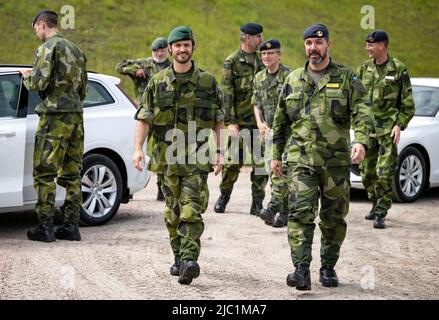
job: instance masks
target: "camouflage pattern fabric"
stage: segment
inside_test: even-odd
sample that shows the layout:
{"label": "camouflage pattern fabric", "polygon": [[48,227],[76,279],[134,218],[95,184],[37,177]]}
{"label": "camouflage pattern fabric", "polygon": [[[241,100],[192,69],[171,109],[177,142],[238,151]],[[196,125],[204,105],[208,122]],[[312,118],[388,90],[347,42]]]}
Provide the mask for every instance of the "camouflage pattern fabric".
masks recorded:
{"label": "camouflage pattern fabric", "polygon": [[321,202],[321,208],[319,213],[320,221],[319,225],[321,232],[321,248],[320,253],[322,266],[334,267],[339,257],[340,249],[346,235],[347,225],[345,219],[349,209],[350,188],[349,181],[350,172],[348,166],[337,166],[319,167],[293,163],[288,164],[289,187],[293,198],[290,202],[290,209],[288,217],[288,239],[291,250],[291,255],[294,266],[310,265],[312,258],[312,247],[315,225],[314,221],[318,214],[319,198]]}
{"label": "camouflage pattern fabric", "polygon": [[81,178],[80,173],[82,169],[82,163],[84,148],[84,139],[83,114],[79,112],[72,112],[68,113],[49,113],[41,115],[36,132],[33,162],[34,168],[33,172],[34,184],[35,189],[38,195],[38,201],[35,209],[41,224],[52,224],[54,219],[56,189],[55,178],[58,185],[66,188],[66,195],[64,205],[64,223],[77,224],[79,220],[79,211],[82,204],[81,183]]}
{"label": "camouflage pattern fabric", "polygon": [[56,33],[45,41],[36,51],[36,56],[31,74],[25,77],[23,82],[27,89],[37,91],[42,99],[42,103],[38,104],[35,110],[37,114],[60,112],[82,112],[82,101],[85,99],[87,90],[87,77],[86,58],[82,51],[73,43],[66,39],[61,34]]}
{"label": "camouflage pattern fabric", "polygon": [[359,67],[358,72],[372,102],[372,108],[375,120],[374,127],[375,132],[371,138],[371,147],[368,151],[364,160],[360,165],[362,181],[368,193],[368,197],[375,205],[375,212],[377,216],[385,217],[392,204],[392,186],[394,174],[398,161],[397,150],[396,145],[392,142],[391,131],[396,124],[403,130],[405,129],[414,115],[415,110],[409,74],[404,64],[397,59],[390,57],[388,60],[381,73],[372,59],[365,62]]}
{"label": "camouflage pattern fabric", "polygon": [[190,260],[197,261],[199,256],[201,247],[200,238],[204,230],[204,223],[201,214],[206,211],[209,196],[209,192],[207,184],[207,174],[193,174],[195,175],[181,176],[174,175],[170,176],[164,176],[164,181],[162,189],[165,197],[166,206],[165,213],[165,221],[169,234],[170,242],[173,253],[182,260]]}
{"label": "camouflage pattern fabric", "polygon": [[[140,101],[141,97],[145,90],[148,83],[152,76],[160,71],[157,64],[156,64],[151,56],[147,58],[133,59],[126,59],[122,61],[116,65],[116,69],[120,74],[124,75],[128,75],[132,80],[134,84],[134,94],[138,102]],[[145,77],[136,77],[136,72],[139,68],[144,70]],[[165,68],[171,65],[171,63],[168,59],[166,65],[165,63]]]}
{"label": "camouflage pattern fabric", "polygon": [[227,115],[226,124],[236,124],[247,127],[256,127],[256,121],[254,115],[253,107],[251,100],[253,89],[253,83],[254,75],[265,67],[262,63],[259,53],[246,53],[239,49],[226,58],[224,64],[221,82],[221,90],[223,94],[224,106]]}

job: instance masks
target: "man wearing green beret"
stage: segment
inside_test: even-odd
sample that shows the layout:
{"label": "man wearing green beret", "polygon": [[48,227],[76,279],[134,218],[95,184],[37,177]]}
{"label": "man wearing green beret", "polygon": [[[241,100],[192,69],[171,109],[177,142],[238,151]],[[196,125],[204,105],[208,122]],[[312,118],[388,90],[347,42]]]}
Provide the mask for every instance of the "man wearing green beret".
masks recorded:
{"label": "man wearing green beret", "polygon": [[[228,126],[229,138],[228,146],[229,152],[224,168],[220,188],[221,194],[214,207],[214,211],[218,213],[224,213],[235,183],[238,178],[240,170],[244,163],[250,162],[253,168],[251,176],[252,203],[249,214],[258,215],[262,207],[268,177],[265,171],[256,121],[251,100],[253,92],[253,80],[256,73],[264,69],[260,55],[257,51],[262,41],[263,26],[255,23],[248,23],[241,26],[241,47],[226,58],[224,64],[221,83],[224,105],[227,117],[225,122]],[[251,156],[251,161],[245,161],[246,150]],[[233,147],[237,140],[238,148]],[[243,139],[248,135],[251,139]]]}
{"label": "man wearing green beret", "polygon": [[[202,214],[207,208],[209,193],[207,182],[208,173],[214,171],[216,176],[222,169],[222,151],[220,133],[224,126],[224,114],[218,85],[213,75],[200,68],[191,60],[195,45],[191,28],[182,26],[171,30],[168,39],[169,47],[173,58],[172,65],[152,77],[140,101],[140,107],[135,116],[137,120],[135,150],[133,162],[137,170],[141,170],[144,157],[142,146],[148,133],[157,142],[153,157],[158,165],[154,170],[160,170],[164,175],[163,191],[166,205],[164,214],[174,258],[174,262],[170,271],[171,275],[179,276],[178,283],[187,285],[199,276],[200,268],[197,262],[200,253],[201,243],[200,239],[204,229]],[[214,129],[216,136],[217,152],[210,153],[208,139]]]}
{"label": "man wearing green beret", "polygon": [[[128,76],[133,80],[136,99],[138,103],[151,77],[155,74],[169,66],[171,63],[168,58],[168,43],[166,39],[162,37],[158,37],[151,44],[152,57],[129,60],[124,60],[116,65],[116,70],[120,73]],[[156,200],[163,201],[164,197],[161,188],[163,178],[161,174],[157,174],[157,185],[158,191]],[[154,139],[149,138],[147,142],[147,147],[150,151],[154,150],[155,144]]]}

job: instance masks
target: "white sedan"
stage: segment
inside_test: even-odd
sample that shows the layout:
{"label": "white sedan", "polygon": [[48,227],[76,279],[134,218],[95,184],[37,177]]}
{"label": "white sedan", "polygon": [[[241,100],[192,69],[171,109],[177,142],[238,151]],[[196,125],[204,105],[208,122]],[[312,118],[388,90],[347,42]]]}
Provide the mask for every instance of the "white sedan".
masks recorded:
{"label": "white sedan", "polygon": [[[393,191],[394,199],[399,202],[412,202],[416,200],[427,187],[439,187],[439,111],[439,78],[411,78],[416,111],[414,116],[410,122],[407,129],[401,132],[401,138],[398,146],[399,164],[395,174],[393,186]],[[363,188],[359,174],[358,166],[352,166],[351,175],[351,183],[353,188]]]}
{"label": "white sedan", "polygon": [[[131,161],[134,149],[135,119],[136,106],[124,93],[119,86],[120,79],[110,76],[89,72],[88,94],[84,102],[84,119],[85,133],[82,184],[83,202],[80,221],[82,225],[100,225],[109,221],[116,213],[121,203],[127,203],[134,193],[143,189],[149,181],[150,173],[145,170],[140,174],[134,167]],[[32,209],[37,201],[37,195],[33,186],[32,167],[34,140],[38,117],[34,111],[36,105],[41,101],[37,92],[27,90],[22,83],[18,70],[27,68],[23,66],[0,65],[0,213]],[[65,189],[57,186],[56,206],[61,206],[65,195]]]}

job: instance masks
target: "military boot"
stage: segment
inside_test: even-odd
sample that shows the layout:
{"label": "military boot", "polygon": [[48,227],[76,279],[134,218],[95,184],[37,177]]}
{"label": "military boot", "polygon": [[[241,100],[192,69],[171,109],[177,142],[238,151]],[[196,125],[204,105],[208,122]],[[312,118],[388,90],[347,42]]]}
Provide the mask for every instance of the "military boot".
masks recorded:
{"label": "military boot", "polygon": [[261,211],[263,207],[262,204],[262,200],[257,199],[253,199],[250,211],[250,214],[253,215],[259,216],[260,212]]}
{"label": "military boot", "polygon": [[180,266],[178,283],[188,285],[192,282],[193,279],[198,277],[200,273],[200,268],[197,262],[195,261],[181,261]]}
{"label": "military boot", "polygon": [[262,220],[264,220],[266,224],[271,225],[272,225],[276,214],[276,211],[275,211],[268,207],[267,209],[264,208],[260,211],[259,216]]}
{"label": "military boot", "polygon": [[288,213],[286,212],[282,212],[277,216],[276,216],[273,223],[273,227],[282,227],[287,226],[288,218]]}
{"label": "military boot", "polygon": [[302,291],[307,290],[311,290],[311,282],[310,271],[308,266],[300,266],[292,273],[288,274],[286,281],[288,286],[292,287],[296,287],[297,290],[301,290]]}
{"label": "military boot", "polygon": [[220,197],[219,197],[214,206],[214,211],[217,213],[224,213],[225,211],[226,206],[230,199],[230,195],[229,195],[222,193],[221,193]]}
{"label": "military boot", "polygon": [[81,240],[81,236],[79,230],[78,224],[64,224],[56,228],[55,233],[56,238],[59,239],[73,241],[79,241]]}
{"label": "military boot", "polygon": [[159,201],[164,201],[165,199],[162,191],[161,188],[158,188],[158,190],[156,200]]}
{"label": "military boot", "polygon": [[319,280],[325,288],[326,287],[337,287],[338,285],[338,278],[336,273],[333,267],[324,266],[320,268],[320,275]]}
{"label": "military boot", "polygon": [[386,227],[385,224],[384,217],[380,216],[376,216],[375,219],[373,226],[374,228],[383,229]]}
{"label": "military boot", "polygon": [[171,267],[170,270],[170,274],[174,276],[179,276],[180,262],[180,257],[176,256],[174,258],[174,263]]}
{"label": "military boot", "polygon": [[45,242],[51,242],[56,241],[53,225],[51,224],[41,224],[35,228],[31,229],[27,231],[27,237],[29,240]]}
{"label": "military boot", "polygon": [[367,215],[366,213],[365,219],[370,220],[374,220],[376,215],[375,213],[376,205],[376,201],[374,201],[373,204],[373,206],[371,210]]}

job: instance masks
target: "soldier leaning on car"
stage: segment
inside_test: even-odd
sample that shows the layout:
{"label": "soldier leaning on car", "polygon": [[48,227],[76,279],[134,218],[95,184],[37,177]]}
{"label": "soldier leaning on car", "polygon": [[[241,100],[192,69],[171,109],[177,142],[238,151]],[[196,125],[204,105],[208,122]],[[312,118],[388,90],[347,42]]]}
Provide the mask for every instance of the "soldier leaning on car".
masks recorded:
{"label": "soldier leaning on car", "polygon": [[[33,170],[34,186],[38,195],[38,200],[35,208],[39,221],[39,226],[27,231],[27,237],[31,240],[51,242],[56,239],[75,240],[79,241],[81,238],[78,226],[82,198],[81,189],[81,175],[84,144],[83,111],[82,101],[85,100],[88,81],[86,63],[87,59],[79,47],[58,33],[58,18],[55,12],[46,9],[39,12],[35,17],[32,24],[37,36],[44,43],[37,49],[33,70],[20,70],[24,78],[24,85],[30,90],[37,90],[43,101],[34,109],[40,118],[36,132],[33,162]],[[54,231],[53,223],[55,210],[56,180],[59,185],[66,189],[66,194],[63,211],[63,224]]]}
{"label": "soldier leaning on car", "polygon": [[[174,263],[170,270],[171,275],[179,276],[178,283],[189,284],[201,273],[197,262],[201,247],[200,239],[204,229],[202,214],[207,208],[209,193],[207,182],[208,173],[213,170],[211,162],[199,158],[199,154],[207,144],[210,133],[214,129],[217,136],[217,146],[222,145],[220,132],[223,128],[224,113],[222,109],[220,91],[214,76],[198,67],[191,59],[195,47],[195,43],[191,28],[182,26],[174,29],[169,34],[168,41],[173,58],[172,66],[153,76],[142,97],[137,116],[135,152],[132,159],[136,169],[142,170],[141,163],[145,160],[142,148],[145,139],[149,132],[157,140],[157,147],[154,151],[159,167],[154,168],[164,174],[163,190],[165,197],[165,222],[169,233],[170,243],[174,256]],[[215,175],[222,170],[221,146],[215,156]],[[185,135],[183,142],[174,135],[169,139],[170,133]],[[170,159],[174,156],[177,152],[177,159]]]}
{"label": "soldier leaning on car", "polygon": [[371,59],[364,62],[358,69],[358,73],[367,91],[371,101],[374,115],[374,129],[375,133],[371,135],[369,149],[365,158],[360,166],[362,181],[367,191],[369,199],[373,202],[372,210],[364,217],[369,220],[375,220],[373,227],[378,228],[385,228],[384,220],[392,203],[392,184],[396,168],[398,164],[397,145],[400,139],[400,131],[404,130],[413,116],[415,111],[409,74],[405,65],[399,60],[388,55],[388,34],[383,30],[376,30],[366,37],[366,49]]}
{"label": "soldier leaning on car", "polygon": [[[153,75],[166,68],[172,64],[168,58],[168,43],[166,39],[162,37],[158,37],[151,44],[151,52],[152,56],[147,58],[131,59],[124,60],[117,64],[116,69],[120,74],[127,75],[133,80],[135,93],[137,102],[139,102],[142,95],[149,81]],[[163,178],[162,174],[157,174],[157,185],[158,191],[156,200],[164,201],[164,197],[161,189]],[[151,135],[147,142],[147,148],[152,152],[157,145]]]}

